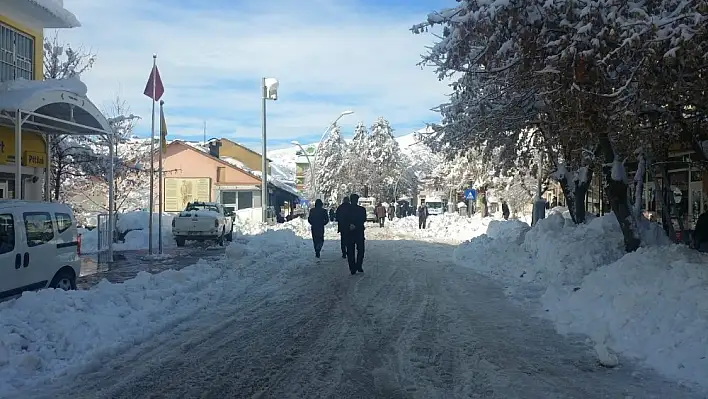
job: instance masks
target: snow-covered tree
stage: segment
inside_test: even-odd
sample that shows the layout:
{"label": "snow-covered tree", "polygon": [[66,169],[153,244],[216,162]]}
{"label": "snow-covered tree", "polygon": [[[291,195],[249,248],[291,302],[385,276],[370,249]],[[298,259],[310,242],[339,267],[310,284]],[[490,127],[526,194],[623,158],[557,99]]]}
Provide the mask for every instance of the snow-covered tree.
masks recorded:
{"label": "snow-covered tree", "polygon": [[363,188],[368,180],[370,170],[365,157],[366,151],[369,145],[369,132],[363,122],[359,122],[355,127],[353,137],[350,144],[346,150],[345,163],[343,173],[345,177],[341,188],[344,192],[353,193],[362,193]]}
{"label": "snow-covered tree", "polygon": [[334,125],[327,136],[317,148],[315,157],[316,163],[315,176],[317,180],[316,185],[320,194],[322,194],[323,198],[331,202],[338,202],[340,194],[339,192],[346,179],[345,168],[345,162],[347,147],[345,140],[342,137],[339,125]]}
{"label": "snow-covered tree", "polygon": [[[128,104],[117,96],[105,112],[113,132],[113,140],[106,136],[98,136],[93,139],[91,161],[82,167],[86,178],[78,181],[79,192],[108,195],[109,185],[113,183],[115,207],[116,211],[124,211],[147,207],[149,197],[149,171],[151,159],[149,140],[132,142],[133,130],[139,117],[131,113]],[[110,150],[110,145],[114,145],[113,172],[113,180],[110,179],[110,169],[111,165]]]}
{"label": "snow-covered tree", "polygon": [[374,122],[370,128],[370,134],[368,138],[368,145],[364,153],[369,172],[367,182],[370,193],[380,199],[389,198],[393,195],[393,187],[404,168],[407,168],[407,163],[401,151],[398,143],[393,136],[393,129],[388,121],[382,117],[378,117]]}
{"label": "snow-covered tree", "polygon": [[[63,134],[50,134],[48,138],[51,156],[51,178],[52,197],[55,201],[66,200],[66,194],[62,190],[66,178],[79,177],[83,176],[81,169],[81,165],[89,160],[88,140],[82,136],[74,136]],[[78,76],[82,73],[91,69],[96,59],[96,55],[81,48],[75,49],[68,44],[60,42],[58,32],[51,36],[45,37],[43,51],[43,65],[44,79],[64,79]]]}
{"label": "snow-covered tree", "polygon": [[[683,105],[678,101],[673,114],[665,109],[666,100],[658,96],[646,99],[640,95],[658,71],[671,65],[682,70],[673,76],[688,77],[691,83],[684,86],[695,94],[693,103],[705,98],[703,73],[696,73],[705,63],[706,46],[705,42],[708,12],[703,1],[656,0],[640,7],[602,0],[586,2],[551,2],[536,0],[514,0],[507,2],[461,2],[456,8],[429,15],[427,22],[412,28],[417,34],[437,24],[443,27],[442,37],[422,61],[435,67],[440,78],[457,75],[449,102],[439,107],[443,119],[430,143],[454,152],[466,148],[482,149],[485,155],[499,150],[503,167],[517,161],[528,168],[533,160],[532,148],[543,150],[561,183],[575,221],[582,222],[584,217],[583,198],[592,176],[593,165],[601,165],[608,197],[625,237],[625,246],[628,252],[639,247],[638,235],[633,225],[627,193],[627,180],[621,164],[636,153],[637,148],[656,142],[665,143],[666,130],[654,130],[659,138],[647,136],[641,129],[647,113],[659,114],[685,125]],[[658,93],[664,90],[685,93],[672,87],[674,82],[664,82],[643,93]],[[679,100],[679,93],[668,96]]]}

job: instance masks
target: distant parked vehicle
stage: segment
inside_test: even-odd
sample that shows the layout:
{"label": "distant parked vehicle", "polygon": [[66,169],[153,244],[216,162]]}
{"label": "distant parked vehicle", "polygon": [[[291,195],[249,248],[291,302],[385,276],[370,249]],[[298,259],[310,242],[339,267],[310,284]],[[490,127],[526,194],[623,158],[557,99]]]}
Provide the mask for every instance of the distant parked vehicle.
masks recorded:
{"label": "distant parked vehicle", "polygon": [[233,212],[225,210],[221,204],[210,202],[192,202],[187,205],[185,210],[180,212],[172,221],[172,233],[178,247],[183,247],[187,241],[206,241],[211,240],[216,241],[218,245],[223,246],[225,242],[233,240]]}
{"label": "distant parked vehicle", "polygon": [[366,217],[367,215],[366,222],[375,222],[378,220],[376,216],[375,211],[376,199],[372,197],[363,197],[359,199],[358,204],[366,209]]}
{"label": "distant parked vehicle", "polygon": [[442,199],[435,197],[431,197],[425,200],[425,204],[428,209],[428,215],[440,215],[444,213],[444,204]]}
{"label": "distant parked vehicle", "polygon": [[23,292],[47,288],[57,288],[65,290],[76,290],[76,280],[80,273],[80,246],[75,217],[70,207],[64,204],[38,201],[10,200],[0,200],[0,298],[12,297]]}

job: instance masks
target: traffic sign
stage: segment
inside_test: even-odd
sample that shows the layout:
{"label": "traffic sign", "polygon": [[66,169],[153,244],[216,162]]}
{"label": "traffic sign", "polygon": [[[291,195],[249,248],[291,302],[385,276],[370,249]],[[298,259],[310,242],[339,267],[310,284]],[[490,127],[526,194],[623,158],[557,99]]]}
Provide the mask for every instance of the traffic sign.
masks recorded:
{"label": "traffic sign", "polygon": [[469,200],[473,201],[476,200],[476,190],[474,189],[467,189],[464,191],[464,195],[465,199],[469,201]]}

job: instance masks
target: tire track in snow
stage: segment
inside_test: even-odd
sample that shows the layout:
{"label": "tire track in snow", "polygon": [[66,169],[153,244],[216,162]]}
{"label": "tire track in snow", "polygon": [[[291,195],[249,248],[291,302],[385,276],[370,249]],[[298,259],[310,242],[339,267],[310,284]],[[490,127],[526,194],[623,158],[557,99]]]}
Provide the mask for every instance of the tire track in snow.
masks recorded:
{"label": "tire track in snow", "polygon": [[527,312],[507,299],[498,283],[452,264],[450,246],[422,242],[368,240],[364,275],[349,276],[345,260],[336,256],[336,242],[328,241],[322,260],[292,259],[298,265],[280,270],[248,271],[243,274],[255,280],[241,292],[228,296],[229,300],[176,327],[171,331],[110,360],[85,375],[63,381],[63,387],[49,387],[50,395],[26,395],[33,398],[338,398],[540,398],[653,398],[700,398],[644,369],[632,369],[631,364],[612,370],[600,368],[584,343],[556,335],[549,322],[530,317]]}

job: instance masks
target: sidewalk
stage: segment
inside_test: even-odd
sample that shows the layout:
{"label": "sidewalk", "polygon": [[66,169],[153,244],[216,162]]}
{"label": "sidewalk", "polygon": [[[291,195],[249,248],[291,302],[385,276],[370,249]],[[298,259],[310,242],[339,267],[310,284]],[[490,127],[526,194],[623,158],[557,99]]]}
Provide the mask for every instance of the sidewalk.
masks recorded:
{"label": "sidewalk", "polygon": [[182,247],[184,248],[171,248],[165,251],[161,257],[154,255],[150,257],[147,250],[115,252],[114,261],[111,265],[99,261],[98,255],[82,255],[81,275],[77,282],[77,289],[88,289],[104,279],[114,283],[119,283],[134,277],[141,271],[156,273],[169,269],[174,269],[178,270],[196,263],[200,259],[215,260],[224,255],[224,248],[219,248]]}

